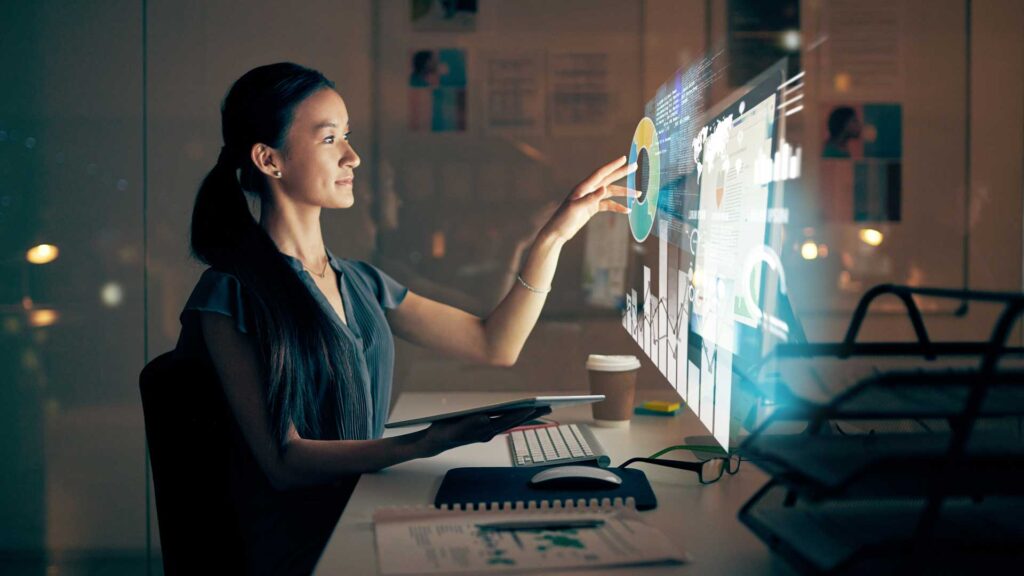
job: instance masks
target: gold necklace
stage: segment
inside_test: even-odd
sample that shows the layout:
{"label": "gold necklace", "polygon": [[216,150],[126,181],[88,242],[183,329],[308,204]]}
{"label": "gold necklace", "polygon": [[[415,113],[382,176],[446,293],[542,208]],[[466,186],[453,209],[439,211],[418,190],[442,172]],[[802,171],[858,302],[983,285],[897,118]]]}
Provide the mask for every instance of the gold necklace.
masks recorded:
{"label": "gold necklace", "polygon": [[323,268],[321,272],[317,272],[308,267],[304,261],[300,259],[300,261],[305,269],[311,273],[324,280],[326,274],[326,270],[329,263],[329,259],[325,255],[325,260]]}

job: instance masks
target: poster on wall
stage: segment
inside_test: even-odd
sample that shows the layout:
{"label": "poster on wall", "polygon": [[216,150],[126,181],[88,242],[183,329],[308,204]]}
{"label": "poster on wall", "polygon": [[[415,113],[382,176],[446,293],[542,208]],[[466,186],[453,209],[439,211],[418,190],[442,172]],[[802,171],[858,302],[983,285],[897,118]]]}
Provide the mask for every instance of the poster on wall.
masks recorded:
{"label": "poster on wall", "polygon": [[606,131],[610,123],[611,99],[611,89],[609,67],[609,55],[605,53],[548,53],[547,84],[549,91],[548,124],[551,136],[573,136],[597,134]]}
{"label": "poster on wall", "polygon": [[[918,74],[935,64],[927,54],[908,49],[907,39],[946,46],[957,38],[950,30],[962,30],[963,24],[894,0],[832,0],[820,3],[820,29],[813,32],[818,46],[817,98],[813,101],[815,132],[806,134],[810,156],[816,159],[818,213],[822,225],[817,240],[818,267],[837,291],[824,293],[822,301],[807,308],[849,312],[868,288],[883,283],[918,285],[957,285],[960,271],[954,271],[962,233],[954,221],[940,222],[928,216],[942,201],[958,204],[956,187],[947,185],[960,169],[951,163],[941,167],[929,167],[927,177],[919,169],[906,170],[907,148],[915,149],[919,159],[923,150],[948,150],[953,141],[943,142],[941,129],[907,119],[922,118],[918,106],[927,101],[931,115],[942,108],[950,118],[959,115],[946,105],[956,101],[943,98],[943,104],[933,104],[939,86],[956,94],[960,83],[955,66],[944,65],[928,75],[928,86],[916,80]],[[924,309],[937,310],[935,301],[917,303]],[[933,24],[923,25],[923,21],[933,18]]]}
{"label": "poster on wall", "polygon": [[821,152],[821,207],[823,220],[835,222],[897,222],[901,220],[902,200],[902,106],[896,103],[865,103],[831,102],[821,107],[824,113]]}
{"label": "poster on wall", "polygon": [[413,132],[461,132],[467,129],[467,72],[465,51],[460,49],[422,49],[411,52],[410,59],[409,96],[409,130]]}
{"label": "poster on wall", "polygon": [[534,132],[542,130],[544,122],[543,61],[542,54],[508,54],[492,53],[485,56],[485,130],[494,133],[515,133]]}
{"label": "poster on wall", "polygon": [[900,222],[906,209],[903,197],[903,115],[905,56],[902,44],[905,16],[903,3],[886,0],[834,0],[822,5],[825,41],[822,45],[820,87],[823,100],[821,107],[821,215],[824,220],[837,223]]}
{"label": "poster on wall", "polygon": [[476,26],[477,0],[410,0],[410,18],[413,30],[419,32],[464,32],[474,30]]}
{"label": "poster on wall", "polygon": [[902,99],[905,73],[904,49],[902,45],[904,9],[903,3],[889,0],[831,0],[822,4],[825,41],[822,45],[821,93],[839,99],[889,101]]}

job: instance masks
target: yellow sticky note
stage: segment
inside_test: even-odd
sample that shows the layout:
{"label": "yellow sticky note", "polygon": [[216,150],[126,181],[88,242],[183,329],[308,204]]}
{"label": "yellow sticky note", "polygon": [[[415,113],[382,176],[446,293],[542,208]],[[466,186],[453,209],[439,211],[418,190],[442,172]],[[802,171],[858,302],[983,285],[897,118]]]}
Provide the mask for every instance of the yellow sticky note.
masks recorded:
{"label": "yellow sticky note", "polygon": [[643,408],[654,411],[665,412],[674,412],[680,408],[680,402],[656,401],[643,402]]}

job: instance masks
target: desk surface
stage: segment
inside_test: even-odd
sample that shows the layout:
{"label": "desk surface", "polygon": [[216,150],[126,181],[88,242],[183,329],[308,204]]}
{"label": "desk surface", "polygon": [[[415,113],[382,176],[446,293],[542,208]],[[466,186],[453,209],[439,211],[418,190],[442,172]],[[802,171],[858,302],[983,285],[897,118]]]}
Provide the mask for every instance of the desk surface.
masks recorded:
{"label": "desk surface", "polygon": [[[791,570],[736,519],[739,509],[768,479],[764,473],[747,462],[734,477],[727,475],[714,485],[702,486],[694,473],[642,464],[658,499],[658,508],[641,513],[644,520],[660,529],[693,559],[684,566],[620,570],[602,570],[594,574],[792,574]],[[452,468],[470,466],[511,466],[506,435],[499,435],[490,442],[462,446],[432,458],[406,462],[376,473],[362,476],[319,561],[315,574],[377,574],[377,567],[372,520],[373,511],[380,506],[418,506],[431,504],[446,471]],[[674,417],[635,416],[629,428],[592,428],[611,458],[613,467],[633,456],[647,456],[667,446],[680,443],[685,437],[707,434],[696,418],[688,411]],[[400,397],[391,416],[393,420],[412,418],[520,398],[524,393],[407,393]],[[575,406],[556,410],[551,416],[560,423],[590,423],[590,406]],[[407,433],[411,429],[388,431],[388,435]],[[576,576],[591,572],[571,571]]]}

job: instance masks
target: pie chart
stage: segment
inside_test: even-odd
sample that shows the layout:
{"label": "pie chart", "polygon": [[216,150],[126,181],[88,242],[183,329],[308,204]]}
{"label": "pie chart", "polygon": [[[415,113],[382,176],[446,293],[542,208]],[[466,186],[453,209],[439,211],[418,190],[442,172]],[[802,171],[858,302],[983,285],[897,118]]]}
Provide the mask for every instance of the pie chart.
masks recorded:
{"label": "pie chart", "polygon": [[660,185],[660,154],[658,134],[654,122],[648,117],[644,117],[639,123],[634,134],[629,155],[629,162],[638,164],[638,169],[627,177],[627,187],[639,193],[637,198],[627,197],[627,205],[630,209],[629,221],[632,234],[637,242],[643,242],[650,234],[656,218]]}

